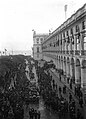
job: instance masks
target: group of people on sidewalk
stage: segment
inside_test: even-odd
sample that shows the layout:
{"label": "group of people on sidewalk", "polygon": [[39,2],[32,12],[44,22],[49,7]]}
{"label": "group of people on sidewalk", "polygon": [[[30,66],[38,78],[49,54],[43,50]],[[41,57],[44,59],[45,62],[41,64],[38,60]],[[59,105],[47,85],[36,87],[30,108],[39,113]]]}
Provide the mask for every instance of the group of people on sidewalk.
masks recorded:
{"label": "group of people on sidewalk", "polygon": [[39,110],[37,110],[33,108],[29,109],[29,115],[30,119],[40,119],[40,115],[41,115]]}

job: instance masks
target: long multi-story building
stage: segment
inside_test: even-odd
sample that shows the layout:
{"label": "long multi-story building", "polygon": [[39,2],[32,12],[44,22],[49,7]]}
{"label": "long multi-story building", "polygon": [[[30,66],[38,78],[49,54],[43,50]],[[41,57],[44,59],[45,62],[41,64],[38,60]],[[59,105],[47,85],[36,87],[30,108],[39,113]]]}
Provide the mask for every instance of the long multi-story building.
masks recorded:
{"label": "long multi-story building", "polygon": [[[82,109],[84,113],[85,119],[86,117],[86,80],[86,4],[84,4],[81,8],[76,11],[76,13],[75,13],[62,24],[46,38],[47,39],[43,41],[42,46],[43,55],[43,59],[47,61],[53,60],[53,61],[56,66],[57,70],[60,70],[64,72],[60,75],[60,78],[63,85],[61,86],[60,87],[63,91],[64,86],[66,86],[68,91],[67,92],[66,96],[68,99],[69,101],[70,95],[71,93],[73,99],[79,101],[82,99],[83,99],[83,107]],[[59,88],[60,82],[59,84],[57,79],[56,77],[56,80],[54,79],[55,82],[58,88]],[[51,71],[54,73],[58,76],[57,73],[59,72]]]}
{"label": "long multi-story building", "polygon": [[33,58],[36,60],[41,60],[42,58],[42,43],[46,38],[49,34],[43,34],[45,33],[39,34],[37,34],[35,30],[33,33]]}

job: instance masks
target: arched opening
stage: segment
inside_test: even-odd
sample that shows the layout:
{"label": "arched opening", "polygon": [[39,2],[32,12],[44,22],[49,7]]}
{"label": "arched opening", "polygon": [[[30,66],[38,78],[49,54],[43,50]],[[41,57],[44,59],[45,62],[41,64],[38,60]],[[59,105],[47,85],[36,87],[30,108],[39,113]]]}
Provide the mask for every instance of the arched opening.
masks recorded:
{"label": "arched opening", "polygon": [[67,59],[67,65],[66,63],[67,67],[67,77],[71,76],[70,75],[70,60],[68,56]]}
{"label": "arched opening", "polygon": [[58,55],[56,59],[57,60],[56,62],[57,64],[56,63],[57,67],[56,67],[58,70]]}
{"label": "arched opening", "polygon": [[79,25],[76,25],[76,34],[77,32],[76,39],[76,50],[79,51],[80,51],[80,36],[81,38],[80,33],[80,29]]}
{"label": "arched opening", "polygon": [[81,87],[84,88],[84,86],[86,90],[86,85],[85,87],[86,81],[86,60],[82,60],[82,61],[81,74]]}
{"label": "arched opening", "polygon": [[75,66],[76,70],[76,82],[75,82],[79,88],[80,86],[81,88],[81,71],[80,60],[78,59],[76,59],[76,68]]}
{"label": "arched opening", "polygon": [[61,68],[61,64],[59,63],[61,63],[60,59],[60,55],[59,57],[58,63],[59,67],[59,70]]}
{"label": "arched opening", "polygon": [[61,68],[63,71],[63,57],[61,55]]}
{"label": "arched opening", "polygon": [[70,66],[71,70],[70,74],[71,76],[72,82],[75,83],[75,69],[74,60],[75,59],[71,58],[71,68]]}
{"label": "arched opening", "polygon": [[86,60],[83,60],[82,63],[82,67],[85,68],[86,68]]}
{"label": "arched opening", "polygon": [[66,57],[64,57],[64,64],[63,62],[64,68],[64,73],[66,76]]}
{"label": "arched opening", "polygon": [[[83,89],[83,94],[86,94],[86,60],[82,60],[81,75],[81,86]],[[86,105],[86,99],[84,95],[84,102]]]}

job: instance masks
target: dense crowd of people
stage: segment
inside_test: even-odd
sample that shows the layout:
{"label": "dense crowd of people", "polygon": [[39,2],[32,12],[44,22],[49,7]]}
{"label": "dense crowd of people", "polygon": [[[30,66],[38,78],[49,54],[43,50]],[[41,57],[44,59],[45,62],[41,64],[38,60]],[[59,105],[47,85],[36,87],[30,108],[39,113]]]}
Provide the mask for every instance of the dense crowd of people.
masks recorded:
{"label": "dense crowd of people", "polygon": [[[47,65],[43,65],[46,67],[42,67],[38,66],[37,69],[37,73],[38,77],[39,81],[38,79],[40,86],[40,93],[42,96],[44,100],[46,108],[49,109],[51,108],[52,109],[58,113],[60,119],[61,117],[66,118],[68,116],[72,119],[83,119],[83,115],[81,113],[80,109],[77,109],[76,106],[75,101],[73,99],[71,93],[69,97],[70,98],[68,102],[62,95],[61,96],[62,92],[61,90],[57,91],[55,91],[58,89],[53,88],[56,86],[52,86],[52,79],[48,71],[49,71],[49,68],[54,68],[50,65],[49,67],[47,63],[46,61],[46,63]],[[56,93],[57,92],[59,93],[59,95]]]}
{"label": "dense crowd of people", "polygon": [[4,94],[0,93],[0,119],[19,119],[17,118],[23,119],[24,115],[23,102],[23,100],[20,100],[16,99],[16,95],[15,94],[13,98],[8,94]]}
{"label": "dense crowd of people", "polygon": [[40,115],[41,115],[39,110],[33,109],[35,108],[30,108],[29,111],[29,115],[30,119],[40,119]]}
{"label": "dense crowd of people", "polygon": [[26,79],[25,69],[26,65],[25,67],[25,58],[27,57],[23,56],[20,56],[21,55],[17,56],[11,56],[1,57],[0,62],[1,67],[0,70],[0,119],[24,119],[24,105],[26,101],[26,98],[28,98],[28,90],[26,89],[29,84],[27,77]]}
{"label": "dense crowd of people", "polygon": [[[68,102],[61,94],[61,90],[59,90],[60,96],[56,93],[55,85],[51,83],[52,81],[52,77],[51,77],[49,72],[48,72],[47,68],[56,68],[50,62],[48,66],[47,62],[44,66],[46,66],[42,68],[38,66],[38,62],[36,61],[34,61],[34,66],[35,64],[36,71],[38,78],[38,82],[39,88],[38,86],[39,92],[39,93],[42,97],[45,103],[46,108],[48,109],[52,109],[58,113],[60,119],[62,117],[64,118],[69,115],[71,119],[83,119],[83,115],[82,117],[80,110],[78,109],[76,114],[76,107],[74,99],[73,101],[70,94],[70,101]],[[18,83],[17,81],[15,88],[14,86],[13,89],[9,89],[4,91],[4,92],[0,90],[0,119],[24,119],[24,107],[25,103],[27,106],[30,102],[30,101],[28,102],[29,95],[28,90],[26,88],[28,84],[26,82],[25,85],[21,85],[23,80],[22,80],[20,84],[19,85],[20,79]],[[40,111],[37,110],[33,108],[30,108],[29,111],[29,118],[32,119],[40,119],[41,115]],[[32,71],[33,63],[32,65],[30,60],[29,62],[30,78],[34,78],[34,75]],[[24,66],[18,65],[18,68],[21,68],[18,71],[17,76],[19,76],[18,78],[23,79],[20,77],[20,72],[19,72],[22,68],[22,66],[24,71],[25,69],[25,63]],[[26,76],[22,75],[23,78]],[[25,72],[21,73],[22,74]]]}

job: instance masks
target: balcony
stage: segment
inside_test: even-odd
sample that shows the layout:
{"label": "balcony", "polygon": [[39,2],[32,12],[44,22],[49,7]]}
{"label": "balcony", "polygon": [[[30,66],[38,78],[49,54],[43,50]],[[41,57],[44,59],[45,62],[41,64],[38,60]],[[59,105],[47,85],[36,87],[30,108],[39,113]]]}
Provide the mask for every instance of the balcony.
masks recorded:
{"label": "balcony", "polygon": [[62,54],[62,51],[59,52]]}
{"label": "balcony", "polygon": [[74,55],[74,51],[72,50],[71,49],[70,54]]}
{"label": "balcony", "polygon": [[65,54],[65,51],[63,51],[63,54]]}
{"label": "balcony", "polygon": [[56,52],[59,54],[59,51]]}
{"label": "balcony", "polygon": [[86,50],[82,50],[81,53],[81,55],[86,55]]}
{"label": "balcony", "polygon": [[69,54],[69,51],[66,51],[66,54]]}
{"label": "balcony", "polygon": [[75,55],[80,55],[80,51],[78,50],[76,50],[75,53]]}

